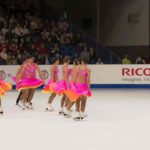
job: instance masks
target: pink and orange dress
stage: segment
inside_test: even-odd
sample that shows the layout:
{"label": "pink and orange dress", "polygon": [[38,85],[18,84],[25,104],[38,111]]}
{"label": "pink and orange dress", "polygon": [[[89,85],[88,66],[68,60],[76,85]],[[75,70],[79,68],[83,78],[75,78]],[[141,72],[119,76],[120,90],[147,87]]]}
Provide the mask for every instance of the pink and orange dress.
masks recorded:
{"label": "pink and orange dress", "polygon": [[5,92],[10,91],[12,89],[12,85],[10,83],[4,82],[5,81],[0,80],[0,96],[4,96],[5,94]]}
{"label": "pink and orange dress", "polygon": [[6,82],[4,82],[0,77],[0,97],[5,95],[5,92],[10,91],[12,89],[12,85],[10,83]]}
{"label": "pink and orange dress", "polygon": [[69,82],[69,70],[67,65],[63,65],[62,68],[62,80],[59,81],[57,85],[56,87],[55,85],[55,90],[58,94],[60,96],[68,90],[68,86],[66,85],[69,83],[66,82],[66,78]]}
{"label": "pink and orange dress", "polygon": [[37,68],[35,64],[29,65],[31,64],[26,64],[26,67],[23,73],[22,72],[23,76],[22,74],[22,79],[18,82],[17,87],[18,90],[29,89],[34,89],[40,87],[43,83],[44,81],[40,79],[37,79],[36,76],[36,72]]}
{"label": "pink and orange dress", "polygon": [[65,90],[65,93],[71,102],[72,102],[76,101],[79,97],[76,92],[75,80],[76,80],[78,72],[79,67],[77,66],[72,67],[69,72],[69,73],[71,77],[71,79],[69,83],[69,88],[66,92]]}
{"label": "pink and orange dress", "polygon": [[54,93],[58,94],[56,90],[55,89],[57,88],[58,80],[57,82],[58,78],[58,74],[59,70],[58,72],[58,67],[53,65],[51,66],[51,70],[53,70],[53,74],[48,82],[44,87],[42,91],[42,93]]}

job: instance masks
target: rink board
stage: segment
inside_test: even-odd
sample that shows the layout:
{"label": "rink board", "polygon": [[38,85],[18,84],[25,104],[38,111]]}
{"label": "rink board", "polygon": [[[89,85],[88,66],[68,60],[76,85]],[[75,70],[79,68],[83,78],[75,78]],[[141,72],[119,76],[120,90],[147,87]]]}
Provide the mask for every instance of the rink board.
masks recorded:
{"label": "rink board", "polygon": [[[148,65],[91,65],[87,66],[91,69],[91,88],[150,88],[150,69]],[[18,68],[20,66],[2,66],[4,65],[0,66],[0,78],[5,80],[5,81],[9,82],[14,85],[16,85],[15,84],[10,77],[10,75],[13,76],[15,76]],[[46,80],[47,82],[49,78],[50,66],[51,65],[40,65],[40,69],[41,69]],[[61,73],[61,64],[59,67],[59,78],[61,79],[62,74]]]}

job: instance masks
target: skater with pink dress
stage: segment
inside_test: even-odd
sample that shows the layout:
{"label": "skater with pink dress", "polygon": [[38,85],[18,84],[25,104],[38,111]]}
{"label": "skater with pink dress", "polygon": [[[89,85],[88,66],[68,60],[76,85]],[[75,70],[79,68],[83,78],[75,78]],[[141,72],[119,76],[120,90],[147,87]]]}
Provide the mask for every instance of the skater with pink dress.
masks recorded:
{"label": "skater with pink dress", "polygon": [[[29,93],[31,89],[35,89],[39,87],[44,84],[44,82],[40,69],[36,63],[34,63],[34,58],[32,57],[28,59],[28,63],[25,64],[22,69],[21,73],[20,73],[18,78],[17,85],[16,89],[18,90],[22,90],[23,91],[22,100],[19,104],[22,109],[24,110],[26,108],[33,109],[32,104],[31,106],[31,102],[27,101],[28,97],[29,97]],[[41,79],[37,79],[36,76],[36,72],[37,70]]]}
{"label": "skater with pink dress", "polygon": [[53,111],[54,109],[52,106],[52,102],[53,102],[55,98],[58,93],[59,92],[55,90],[57,86],[59,78],[58,80],[58,70],[59,58],[54,58],[53,63],[50,68],[50,79],[46,85],[44,87],[42,91],[44,93],[51,93],[50,98],[49,96],[48,103],[46,109],[46,111]]}

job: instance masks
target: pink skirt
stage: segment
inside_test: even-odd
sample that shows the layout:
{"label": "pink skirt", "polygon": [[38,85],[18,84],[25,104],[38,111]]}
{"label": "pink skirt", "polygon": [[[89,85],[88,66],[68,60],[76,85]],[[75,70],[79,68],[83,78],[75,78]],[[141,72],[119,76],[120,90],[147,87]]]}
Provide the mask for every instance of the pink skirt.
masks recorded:
{"label": "pink skirt", "polygon": [[75,86],[76,94],[79,96],[85,95],[86,96],[91,96],[91,92],[89,87],[88,84],[76,83],[75,82]]}
{"label": "pink skirt", "polygon": [[56,93],[58,93],[58,95],[62,95],[64,92],[65,94],[65,92],[67,89],[67,84],[65,80],[62,80],[57,83],[59,84],[55,84],[53,87]]}
{"label": "pink skirt", "polygon": [[54,93],[58,94],[56,90],[55,92],[55,87],[57,87],[58,82],[52,82],[52,80],[49,80],[42,90],[42,93]]}
{"label": "pink skirt", "polygon": [[64,92],[71,102],[73,102],[77,101],[79,97],[77,93],[76,87],[74,83],[70,82],[69,85],[69,89],[68,90]]}
{"label": "pink skirt", "polygon": [[16,89],[20,90],[25,89],[34,89],[40,87],[42,84],[43,86],[44,81],[40,79],[32,78],[30,79],[21,79],[18,83]]}

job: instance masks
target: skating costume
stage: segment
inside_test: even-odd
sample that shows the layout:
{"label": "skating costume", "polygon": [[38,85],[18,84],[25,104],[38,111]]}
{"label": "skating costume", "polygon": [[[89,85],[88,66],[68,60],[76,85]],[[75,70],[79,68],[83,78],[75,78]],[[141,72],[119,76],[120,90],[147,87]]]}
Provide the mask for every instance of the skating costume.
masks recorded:
{"label": "skating costume", "polygon": [[0,96],[4,96],[5,94],[5,92],[10,91],[12,89],[12,85],[10,83],[4,82],[5,81],[0,80]]}
{"label": "skating costume", "polygon": [[69,88],[65,93],[69,99],[69,100],[73,102],[77,100],[79,97],[76,91],[78,91],[76,89],[75,82],[74,84],[76,76],[78,72],[78,67],[73,67],[69,72],[69,73],[71,76],[71,81],[69,83]]}
{"label": "skating costume", "polygon": [[36,79],[36,69],[37,69],[35,65],[36,64],[31,65],[27,64],[25,69],[23,73],[22,79],[18,82],[17,87],[18,90],[27,89],[34,89],[39,87],[43,84],[43,80],[39,79]]}
{"label": "skating costume", "polygon": [[69,71],[68,66],[64,65],[62,67],[62,80],[59,81],[57,85],[56,87],[55,85],[55,90],[58,94],[58,95],[62,96],[61,95],[67,91],[67,83],[65,79],[68,78],[69,81]]}
{"label": "skating costume", "polygon": [[83,79],[84,83],[79,83],[78,80],[75,84],[76,90],[76,94],[77,92],[78,96],[83,96],[81,95],[87,96],[91,96],[91,92],[89,87],[87,79],[88,75],[88,73],[89,69],[87,68],[83,70],[79,69],[78,75],[78,79],[79,78]]}
{"label": "skating costume", "polygon": [[51,78],[48,82],[44,87],[42,91],[42,93],[54,93],[58,94],[55,90],[56,86],[57,88],[58,81],[57,83],[58,75],[58,67],[56,67],[53,65],[52,64],[51,69],[53,69],[53,76],[51,76]]}

